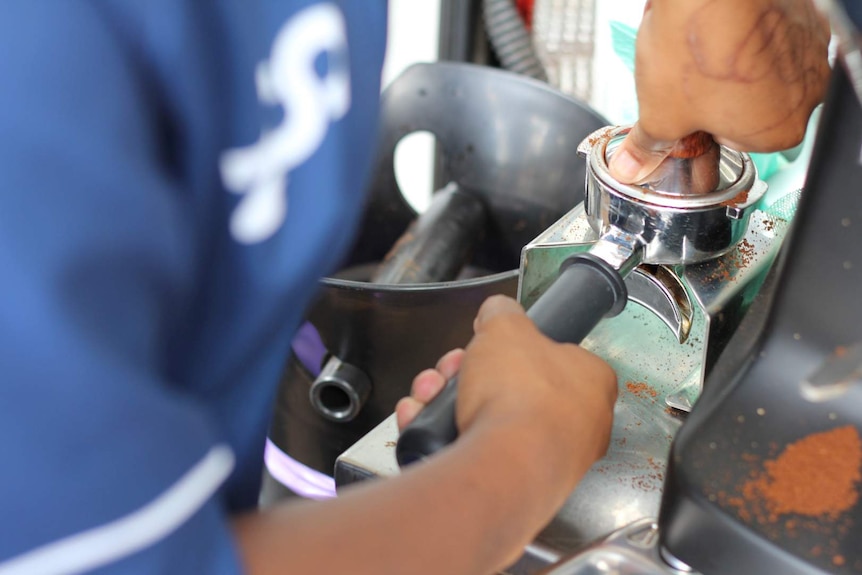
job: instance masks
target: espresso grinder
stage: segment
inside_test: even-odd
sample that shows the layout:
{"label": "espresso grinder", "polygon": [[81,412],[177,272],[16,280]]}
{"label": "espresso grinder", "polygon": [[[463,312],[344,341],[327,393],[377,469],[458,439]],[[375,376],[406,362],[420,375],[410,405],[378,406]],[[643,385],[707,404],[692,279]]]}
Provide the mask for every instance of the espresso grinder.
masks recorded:
{"label": "espresso grinder", "polygon": [[[719,145],[703,133],[687,139],[661,166],[654,180],[641,185],[623,185],[611,176],[607,165],[629,128],[609,126],[589,135],[577,150],[587,163],[585,200],[522,249],[518,297],[542,331],[560,341],[577,342],[606,359],[618,373],[620,390],[608,455],[594,466],[554,520],[527,549],[512,573],[534,573],[622,528],[633,525],[654,539],[653,520],[658,515],[669,449],[678,428],[702,392],[703,384],[759,293],[788,227],[786,217],[794,209],[795,193],[765,210],[762,205],[767,186],[759,180],[750,156]],[[398,467],[426,457],[456,438],[453,414],[457,385],[453,380],[400,437],[391,417],[339,457],[335,478],[341,486],[367,477],[398,474]]]}
{"label": "espresso grinder", "polygon": [[[750,157],[716,144],[708,134],[700,133],[685,138],[644,185],[624,185],[612,177],[608,167],[611,158],[628,131],[623,127],[602,128],[583,141],[577,152],[587,160],[586,194],[584,204],[574,209],[523,250],[519,296],[532,320],[544,334],[559,342],[581,343],[602,318],[619,316],[630,298],[626,279],[631,277],[633,296],[668,324],[679,342],[686,343],[693,327],[695,300],[703,300],[687,290],[689,280],[681,269],[708,261],[720,266],[704,279],[721,292],[721,283],[740,282],[738,270],[749,267],[756,254],[755,238],[746,239],[755,207],[767,188],[758,178]],[[397,449],[398,463],[405,465],[429,455],[455,438],[454,403],[457,377],[452,379],[440,394],[400,436]],[[683,410],[691,409],[690,388],[681,386],[669,399],[668,406]],[[627,388],[656,398],[659,394],[643,381],[630,381]],[[760,224],[775,229],[776,223],[763,217]],[[723,308],[718,323],[723,322],[731,310]],[[721,258],[733,250],[732,261]]]}

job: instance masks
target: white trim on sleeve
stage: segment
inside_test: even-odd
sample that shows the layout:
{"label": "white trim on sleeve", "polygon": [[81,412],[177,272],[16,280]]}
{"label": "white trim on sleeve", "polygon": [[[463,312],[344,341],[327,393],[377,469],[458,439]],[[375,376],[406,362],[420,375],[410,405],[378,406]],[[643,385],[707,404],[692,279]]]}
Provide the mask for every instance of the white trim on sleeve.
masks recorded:
{"label": "white trim on sleeve", "polygon": [[228,446],[219,445],[213,447],[208,453],[176,482],[147,505],[119,519],[38,547],[21,555],[0,563],[0,575],[74,575],[100,567],[144,549],[164,538],[177,529],[200,509],[228,477],[234,466],[234,454]]}

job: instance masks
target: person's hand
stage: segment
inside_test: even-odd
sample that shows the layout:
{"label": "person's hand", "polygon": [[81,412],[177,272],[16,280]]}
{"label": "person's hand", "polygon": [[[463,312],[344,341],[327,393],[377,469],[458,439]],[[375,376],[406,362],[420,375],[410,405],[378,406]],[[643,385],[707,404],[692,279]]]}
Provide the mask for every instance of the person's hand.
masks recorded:
{"label": "person's hand", "polygon": [[464,353],[464,349],[455,349],[441,357],[434,368],[425,370],[419,373],[414,379],[411,386],[411,395],[400,400],[396,406],[396,417],[399,431],[404,429],[414,419],[421,409],[437,395],[448,380],[455,376],[459,372]]}
{"label": "person's hand", "polygon": [[571,488],[590,464],[604,454],[608,444],[617,389],[616,376],[610,367],[598,357],[576,345],[557,343],[541,334],[517,302],[508,297],[494,296],[483,304],[474,323],[475,335],[465,351],[455,350],[442,357],[434,370],[425,370],[414,379],[411,397],[402,399],[396,407],[399,428],[403,429],[426,403],[436,395],[448,379],[459,373],[456,422],[462,436],[499,426],[517,426],[526,434],[538,435],[549,456],[571,461]]}
{"label": "person's hand", "polygon": [[679,139],[696,131],[709,132],[720,143],[741,151],[768,152],[790,148],[802,141],[810,114],[824,96],[830,72],[827,51],[831,33],[827,20],[817,12],[811,0],[652,0],[647,3],[636,46],[636,81],[640,119],[613,157],[610,166],[612,176],[625,183],[636,183],[644,180],[668,154]]}

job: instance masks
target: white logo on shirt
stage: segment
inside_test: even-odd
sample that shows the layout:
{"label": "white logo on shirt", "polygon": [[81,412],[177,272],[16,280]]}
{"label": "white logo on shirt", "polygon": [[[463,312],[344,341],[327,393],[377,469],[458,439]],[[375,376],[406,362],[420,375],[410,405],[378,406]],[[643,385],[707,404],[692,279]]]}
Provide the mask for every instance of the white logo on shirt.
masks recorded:
{"label": "white logo on shirt", "polygon": [[[346,26],[342,12],[334,4],[324,3],[306,8],[285,23],[274,40],[269,60],[259,64],[256,75],[257,93],[263,103],[283,106],[285,120],[272,131],[263,134],[258,142],[250,146],[226,151],[221,157],[221,173],[225,188],[244,196],[230,217],[231,235],[240,243],[251,244],[267,240],[281,227],[287,214],[287,182],[289,172],[304,163],[321,146],[331,123],[343,117],[350,108],[350,83],[347,59]],[[328,72],[322,78],[315,68],[315,60],[323,54],[328,55]]]}

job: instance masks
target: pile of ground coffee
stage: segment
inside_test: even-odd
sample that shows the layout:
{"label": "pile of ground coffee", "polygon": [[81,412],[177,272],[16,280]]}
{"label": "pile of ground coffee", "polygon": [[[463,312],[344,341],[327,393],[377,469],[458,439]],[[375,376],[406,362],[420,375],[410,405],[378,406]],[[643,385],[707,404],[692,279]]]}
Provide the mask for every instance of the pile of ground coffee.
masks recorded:
{"label": "pile of ground coffee", "polygon": [[741,494],[745,502],[759,509],[760,520],[775,521],[782,515],[793,514],[810,517],[834,519],[854,506],[858,500],[857,484],[862,478],[862,441],[855,426],[849,425],[828,431],[812,434],[788,445],[778,457],[764,462],[763,472],[757,473],[742,485]]}

